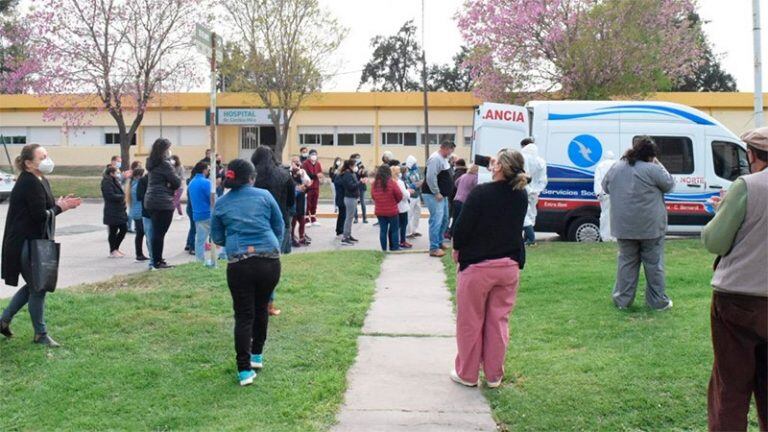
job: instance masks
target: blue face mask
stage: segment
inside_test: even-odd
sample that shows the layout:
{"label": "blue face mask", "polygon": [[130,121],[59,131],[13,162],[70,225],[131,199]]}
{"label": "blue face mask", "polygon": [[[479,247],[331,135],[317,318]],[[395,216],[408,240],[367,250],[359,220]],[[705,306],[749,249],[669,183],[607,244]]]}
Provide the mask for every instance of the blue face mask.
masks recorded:
{"label": "blue face mask", "polygon": [[122,162],[116,162],[115,166],[117,169],[121,169],[122,167]]}

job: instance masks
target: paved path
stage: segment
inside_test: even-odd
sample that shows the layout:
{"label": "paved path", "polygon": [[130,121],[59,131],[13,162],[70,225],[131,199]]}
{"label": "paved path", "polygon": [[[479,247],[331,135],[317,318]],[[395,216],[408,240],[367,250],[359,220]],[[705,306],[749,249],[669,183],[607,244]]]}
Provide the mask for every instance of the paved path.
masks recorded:
{"label": "paved path", "polygon": [[441,262],[424,254],[388,255],[382,266],[381,275],[377,281],[375,298],[358,341],[359,350],[357,359],[348,376],[349,386],[334,432],[414,431],[419,432],[433,431],[437,432],[496,431],[497,427],[491,416],[488,403],[478,389],[471,389],[453,383],[449,377],[455,354],[455,326],[450,299]]}

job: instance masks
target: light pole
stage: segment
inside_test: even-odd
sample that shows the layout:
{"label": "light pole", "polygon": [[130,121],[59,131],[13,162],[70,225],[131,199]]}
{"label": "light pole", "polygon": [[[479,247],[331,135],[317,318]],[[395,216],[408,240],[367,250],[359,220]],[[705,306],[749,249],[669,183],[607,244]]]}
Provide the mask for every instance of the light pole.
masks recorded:
{"label": "light pole", "polygon": [[429,139],[429,127],[428,104],[427,73],[425,49],[425,0],[422,0],[421,4],[422,8],[422,75],[423,95],[424,117],[424,135],[425,139],[424,146],[424,151],[425,157],[424,161],[425,173],[427,162],[430,156]]}
{"label": "light pole", "polygon": [[760,6],[760,0],[753,0],[753,37],[754,59],[754,123],[756,128],[763,126],[764,115],[763,110],[762,77],[761,44]]}

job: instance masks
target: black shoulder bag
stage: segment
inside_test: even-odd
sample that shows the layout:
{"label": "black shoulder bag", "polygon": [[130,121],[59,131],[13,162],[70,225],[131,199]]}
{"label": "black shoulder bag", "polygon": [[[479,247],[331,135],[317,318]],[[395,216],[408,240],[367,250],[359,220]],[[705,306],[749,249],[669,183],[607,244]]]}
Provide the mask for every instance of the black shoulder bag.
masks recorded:
{"label": "black shoulder bag", "polygon": [[56,288],[58,275],[60,255],[60,243],[54,242],[55,224],[55,215],[53,210],[49,209],[46,213],[44,239],[26,240],[24,246],[24,250],[22,253],[22,264],[29,279],[25,275],[25,280],[35,292],[54,292]]}

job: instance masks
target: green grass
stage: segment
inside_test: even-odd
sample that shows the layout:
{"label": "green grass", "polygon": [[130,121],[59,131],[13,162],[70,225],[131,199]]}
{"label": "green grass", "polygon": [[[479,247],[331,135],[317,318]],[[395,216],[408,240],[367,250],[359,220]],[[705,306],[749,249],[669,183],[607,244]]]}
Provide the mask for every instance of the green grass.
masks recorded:
{"label": "green grass", "polygon": [[[510,319],[511,336],[505,364],[506,382],[499,390],[485,390],[495,417],[504,430],[529,431],[558,430],[706,430],[706,397],[712,359],[709,325],[710,285],[712,256],[706,252],[697,240],[668,241],[666,249],[667,293],[674,301],[674,308],[666,312],[650,311],[644,303],[642,278],[634,306],[626,311],[619,311],[612,304],[610,296],[615,272],[616,248],[613,244],[544,243],[529,249],[515,308]],[[445,259],[449,286],[455,290],[455,266]],[[751,429],[758,429],[752,410]]]}
{"label": "green grass", "polygon": [[65,178],[53,178],[49,179],[52,191],[55,197],[71,194],[83,198],[102,198],[100,186],[101,184],[101,178],[81,177],[69,177]]}
{"label": "green grass", "polygon": [[0,341],[0,430],[208,430],[300,431],[327,430],[333,423],[346,386],[346,373],[356,357],[356,340],[371,300],[382,257],[378,252],[354,252],[292,255],[284,258],[282,279],[277,291],[277,304],[284,314],[271,320],[265,355],[265,368],[251,387],[241,388],[235,382],[232,306],[223,268],[212,271],[190,264],[165,272],[153,272],[55,293],[48,298],[47,313],[51,334],[61,342],[64,348],[47,350],[31,344],[32,334],[26,312],[14,321],[15,338]]}

